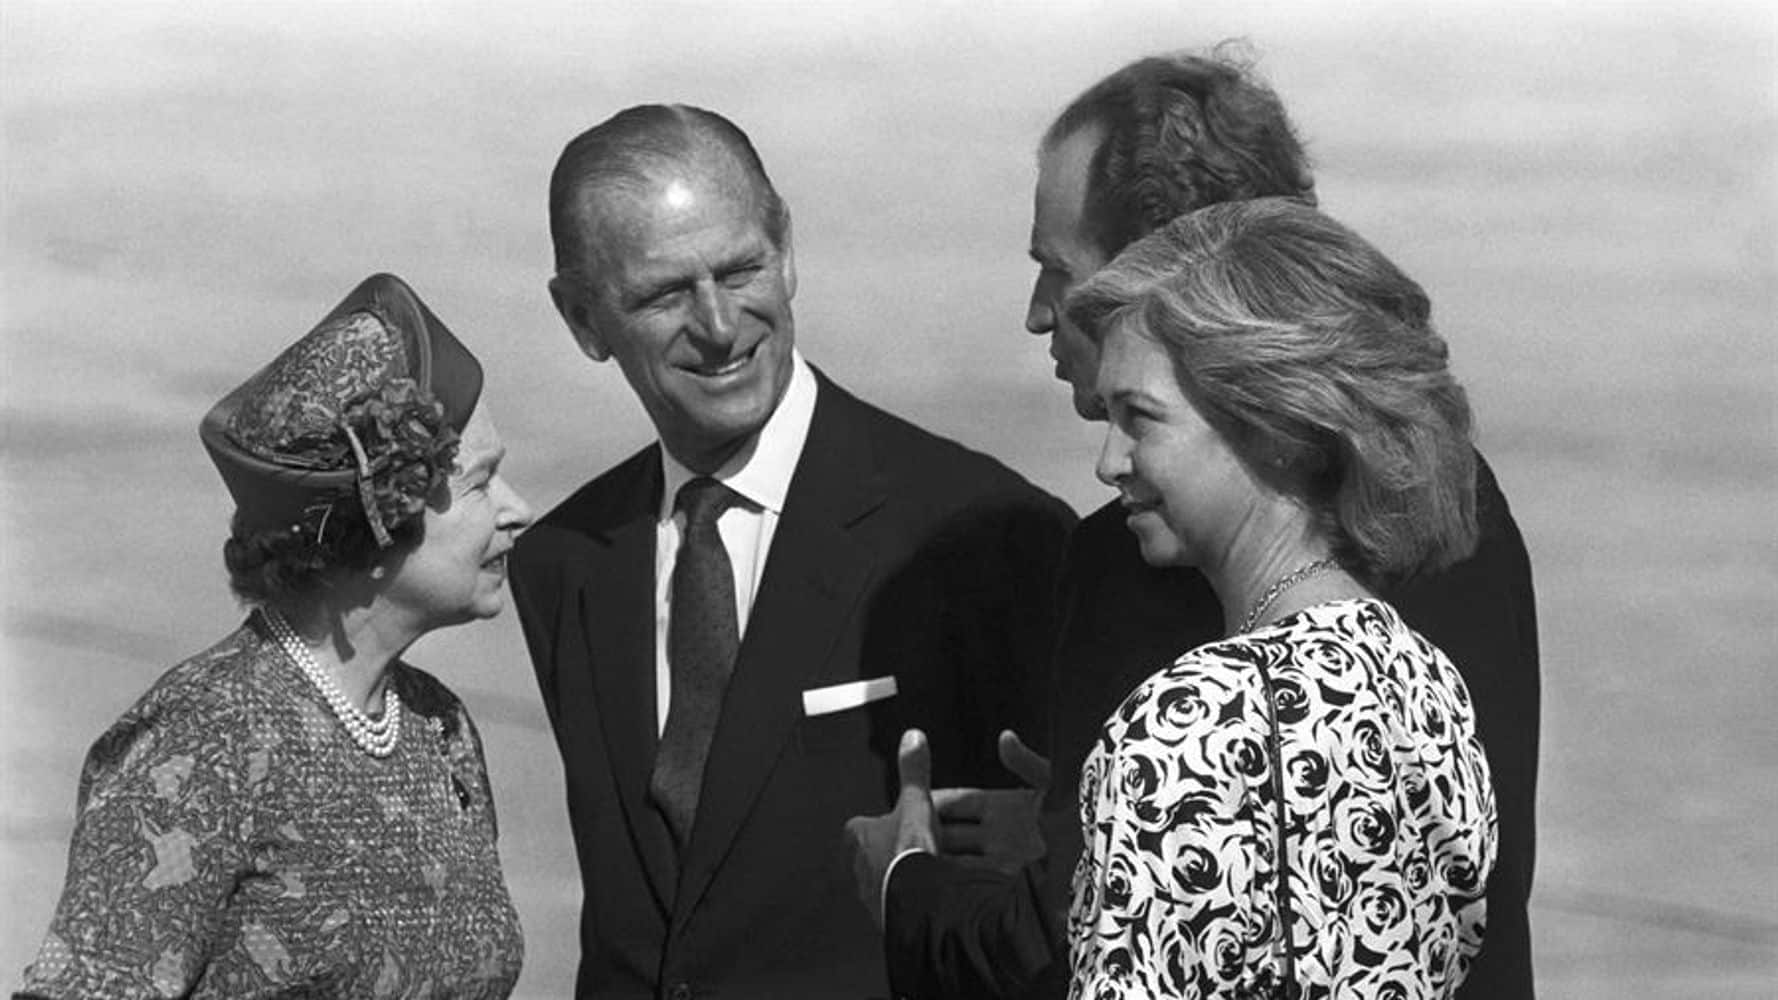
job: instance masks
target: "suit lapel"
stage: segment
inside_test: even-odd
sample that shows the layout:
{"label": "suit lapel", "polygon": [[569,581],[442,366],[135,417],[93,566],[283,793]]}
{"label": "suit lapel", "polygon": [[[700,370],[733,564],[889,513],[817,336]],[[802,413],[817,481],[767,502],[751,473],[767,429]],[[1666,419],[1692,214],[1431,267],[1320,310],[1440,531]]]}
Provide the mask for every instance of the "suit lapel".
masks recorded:
{"label": "suit lapel", "polygon": [[670,912],[676,879],[674,849],[668,827],[648,801],[647,786],[658,739],[655,707],[654,561],[661,476],[659,458],[651,451],[634,483],[634,492],[593,535],[607,550],[596,577],[585,580],[580,597],[585,646],[606,752],[632,840],[661,912]]}
{"label": "suit lapel", "polygon": [[885,490],[861,427],[857,405],[821,376],[814,415],[775,534],[711,748],[692,837],[684,861],[674,920],[686,919],[710,883],[802,715],[801,691],[820,673],[871,576],[875,554],[854,529],[884,502]]}

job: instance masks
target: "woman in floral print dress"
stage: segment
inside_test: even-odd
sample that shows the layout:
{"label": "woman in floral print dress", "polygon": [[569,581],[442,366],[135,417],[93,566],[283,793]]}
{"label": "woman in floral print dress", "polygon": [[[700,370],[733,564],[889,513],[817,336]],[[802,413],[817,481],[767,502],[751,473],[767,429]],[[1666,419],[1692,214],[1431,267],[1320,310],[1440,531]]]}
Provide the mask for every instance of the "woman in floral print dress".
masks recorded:
{"label": "woman in floral print dress", "polygon": [[1226,638],[1186,652],[1139,687],[1108,720],[1082,775],[1080,797],[1086,849],[1077,870],[1069,925],[1074,998],[1315,997],[1424,998],[1452,996],[1484,934],[1484,890],[1494,854],[1495,802],[1467,691],[1452,663],[1374,595],[1378,585],[1458,560],[1473,548],[1476,529],[1468,407],[1421,289],[1358,235],[1296,200],[1263,199],[1199,210],[1132,246],[1070,298],[1070,317],[1102,343],[1098,388],[1111,416],[1098,475],[1119,490],[1147,562],[1198,566],[1216,589],[1230,630]]}
{"label": "woman in floral print dress", "polygon": [[495,814],[479,737],[462,703],[436,679],[399,659],[409,644],[432,629],[492,616],[503,607],[504,555],[531,512],[498,474],[503,448],[480,400],[480,364],[399,279],[378,274],[358,287],[321,324],[213,408],[199,432],[238,507],[224,554],[234,591],[254,608],[237,631],[169,671],[92,746],[83,771],[66,883],[52,925],[19,995],[32,997],[501,998],[510,994],[522,961],[522,939],[497,856]]}

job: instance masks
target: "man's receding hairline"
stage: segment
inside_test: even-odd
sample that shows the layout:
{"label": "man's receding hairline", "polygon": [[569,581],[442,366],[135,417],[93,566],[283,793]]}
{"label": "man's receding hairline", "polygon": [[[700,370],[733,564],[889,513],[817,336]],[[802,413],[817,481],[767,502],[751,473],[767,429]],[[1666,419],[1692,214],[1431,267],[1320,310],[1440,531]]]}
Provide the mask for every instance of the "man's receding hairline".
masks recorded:
{"label": "man's receding hairline", "polygon": [[674,183],[684,182],[695,191],[709,192],[724,199],[745,199],[763,218],[771,213],[773,200],[764,179],[758,176],[739,157],[725,151],[713,160],[709,157],[683,158],[662,157],[654,159],[644,168],[609,172],[602,175],[582,175],[569,190],[565,206],[571,219],[582,229],[596,229],[611,224],[615,209],[641,206],[658,197]]}

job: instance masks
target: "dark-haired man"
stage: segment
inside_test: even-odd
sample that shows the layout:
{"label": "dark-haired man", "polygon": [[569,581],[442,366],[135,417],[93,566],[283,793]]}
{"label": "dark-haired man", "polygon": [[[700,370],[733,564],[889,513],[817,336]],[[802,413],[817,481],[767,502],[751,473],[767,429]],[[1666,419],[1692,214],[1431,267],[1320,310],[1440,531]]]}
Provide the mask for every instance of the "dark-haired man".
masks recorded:
{"label": "dark-haired man", "polygon": [[745,134],[720,115],[687,106],[632,107],[568,143],[551,177],[550,214],[557,261],[549,292],[580,349],[594,361],[616,360],[660,438],[573,494],[522,538],[511,563],[514,596],[564,764],[570,814],[585,890],[576,996],[737,997],[868,996],[885,982],[880,939],[852,900],[849,861],[836,833],[846,816],[884,809],[894,791],[896,740],[910,725],[948,734],[931,770],[941,783],[1004,782],[994,761],[994,733],[1027,720],[1054,616],[1050,586],[1073,514],[1000,464],[858,401],[804,361],[796,347],[791,301],[796,287],[789,214]]}
{"label": "dark-haired man", "polygon": [[[1008,766],[1048,787],[1041,824],[1049,855],[1011,876],[920,851],[922,839],[974,841],[1010,812],[1005,794],[940,793],[937,825],[918,781],[906,782],[896,811],[851,825],[862,872],[886,872],[881,887],[859,885],[868,903],[881,891],[892,989],[899,997],[1061,996],[1068,980],[1065,922],[1074,863],[1080,849],[1076,790],[1082,765],[1103,721],[1138,682],[1185,650],[1224,634],[1216,596],[1195,570],[1145,566],[1118,504],[1112,502],[1083,520],[1072,535],[1062,580],[1063,630],[1055,653],[1047,763],[1009,743]],[[1127,245],[1187,211],[1218,202],[1266,196],[1315,197],[1308,163],[1277,96],[1237,62],[1220,56],[1172,55],[1137,60],[1088,89],[1059,116],[1041,142],[1030,253],[1039,268],[1026,319],[1029,332],[1048,338],[1058,378],[1069,384],[1080,416],[1104,419],[1093,388],[1098,359],[1096,347],[1061,314],[1064,296]],[[1527,907],[1531,879],[1538,706],[1538,653],[1530,564],[1518,531],[1487,465],[1479,462],[1477,490],[1482,539],[1476,555],[1449,570],[1383,595],[1457,663],[1471,692],[1497,790],[1501,847],[1488,892],[1488,933],[1460,997],[1532,997]],[[994,855],[993,845],[971,844],[972,851]]]}

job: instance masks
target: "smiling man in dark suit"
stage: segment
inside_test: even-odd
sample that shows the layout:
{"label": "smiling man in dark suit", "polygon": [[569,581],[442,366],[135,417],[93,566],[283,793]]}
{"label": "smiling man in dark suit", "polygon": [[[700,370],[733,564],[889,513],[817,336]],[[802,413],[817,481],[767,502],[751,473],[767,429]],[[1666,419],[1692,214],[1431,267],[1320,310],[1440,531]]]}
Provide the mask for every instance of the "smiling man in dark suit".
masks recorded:
{"label": "smiling man in dark suit", "polygon": [[557,266],[549,291],[581,350],[595,361],[615,360],[650,417],[660,440],[588,483],[522,537],[511,563],[516,603],[560,751],[584,890],[577,996],[732,997],[868,996],[885,982],[879,938],[852,900],[850,864],[838,833],[846,816],[885,809],[894,793],[897,738],[910,725],[947,735],[932,764],[935,781],[968,785],[996,780],[994,736],[1001,727],[1029,725],[1054,619],[1051,588],[1072,513],[1002,465],[857,400],[805,362],[796,348],[791,302],[796,286],[789,213],[745,134],[720,115],[687,106],[632,107],[571,141],[551,177],[550,214]]}
{"label": "smiling man in dark suit", "polygon": [[[1008,836],[1003,850],[981,833],[992,827],[1018,834],[1018,795],[940,791],[936,813],[919,780],[907,782],[896,811],[853,823],[878,835],[855,837],[865,905],[886,908],[886,944],[893,991],[916,998],[1061,997],[1069,976],[1065,920],[1080,837],[1077,788],[1084,760],[1105,719],[1141,681],[1185,651],[1225,634],[1220,608],[1204,577],[1193,569],[1146,565],[1115,501],[1084,518],[1070,540],[1060,599],[1063,616],[1051,689],[1053,710],[1047,762],[1026,753],[1009,753],[1009,765],[1049,785],[1041,819],[1048,858],[1009,874],[982,865],[983,854],[1003,867],[1028,851],[1026,836]],[[1278,97],[1234,57],[1183,53],[1139,59],[1088,88],[1058,116],[1040,143],[1030,254],[1039,268],[1026,317],[1026,330],[1043,338],[1081,418],[1105,419],[1094,387],[1099,351],[1061,308],[1068,293],[1133,242],[1186,212],[1221,202],[1268,196],[1316,199],[1308,162]],[[1530,999],[1534,994],[1527,909],[1533,870],[1540,663],[1531,567],[1521,535],[1488,465],[1477,456],[1479,544],[1474,556],[1440,573],[1408,582],[1381,595],[1455,661],[1474,701],[1499,807],[1499,853],[1488,887],[1487,936],[1458,997]],[[970,863],[921,851],[930,842],[964,844]],[[943,735],[932,735],[933,752],[944,749]]]}

